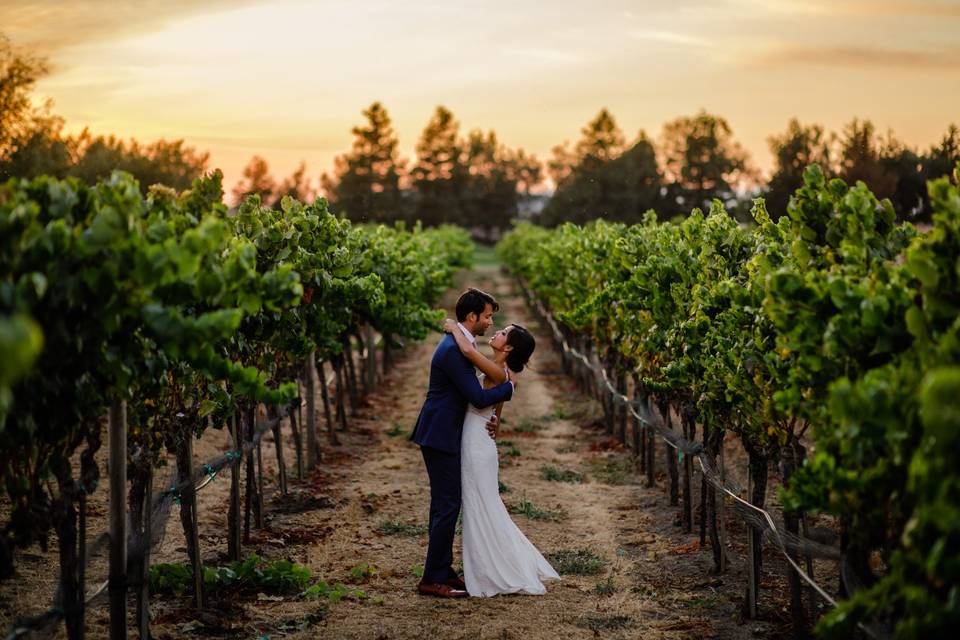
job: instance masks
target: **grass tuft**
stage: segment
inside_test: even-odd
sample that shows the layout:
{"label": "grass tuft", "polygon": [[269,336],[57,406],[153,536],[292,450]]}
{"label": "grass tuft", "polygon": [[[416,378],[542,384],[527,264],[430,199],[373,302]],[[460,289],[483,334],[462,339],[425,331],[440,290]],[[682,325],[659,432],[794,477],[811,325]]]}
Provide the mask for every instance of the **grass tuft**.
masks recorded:
{"label": "grass tuft", "polygon": [[391,535],[403,537],[417,537],[428,533],[428,528],[424,525],[407,524],[396,521],[384,521],[378,526],[377,531],[385,535]]}
{"label": "grass tuft", "polygon": [[509,440],[500,440],[498,443],[498,452],[503,456],[514,457],[518,457],[522,455],[521,451],[516,447],[515,443]]}
{"label": "grass tuft", "polygon": [[588,549],[579,549],[577,550],[563,550],[548,554],[546,557],[557,572],[566,575],[597,575],[602,571],[605,563],[603,559]]}
{"label": "grass tuft", "polygon": [[566,514],[561,511],[552,511],[539,509],[530,500],[522,500],[521,502],[514,504],[509,507],[509,511],[514,514],[525,515],[528,519],[551,521],[558,521],[566,518]]}
{"label": "grass tuft", "polygon": [[544,429],[543,424],[536,420],[524,419],[516,426],[510,429],[511,432],[520,433],[535,433]]}
{"label": "grass tuft", "polygon": [[634,464],[632,460],[627,457],[603,460],[599,459],[588,460],[587,463],[593,477],[603,483],[608,485],[619,486],[633,484],[634,480]]}
{"label": "grass tuft", "polygon": [[576,625],[582,628],[591,630],[595,632],[625,629],[633,625],[629,616],[621,615],[585,614],[577,620]]}
{"label": "grass tuft", "polygon": [[409,432],[401,427],[400,423],[394,422],[390,430],[386,431],[386,436],[392,437],[409,436]]}
{"label": "grass tuft", "polygon": [[567,469],[562,469],[549,465],[545,465],[540,468],[541,476],[544,480],[557,482],[580,483],[584,482],[585,478],[583,474],[579,472]]}
{"label": "grass tuft", "polygon": [[617,590],[611,575],[604,581],[597,583],[595,587],[595,590],[598,596],[605,597],[613,595]]}

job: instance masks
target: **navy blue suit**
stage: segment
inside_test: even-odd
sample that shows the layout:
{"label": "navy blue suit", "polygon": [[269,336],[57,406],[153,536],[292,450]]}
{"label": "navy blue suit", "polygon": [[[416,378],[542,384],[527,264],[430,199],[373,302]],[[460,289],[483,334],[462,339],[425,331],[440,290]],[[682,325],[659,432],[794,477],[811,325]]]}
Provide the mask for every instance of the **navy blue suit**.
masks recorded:
{"label": "navy blue suit", "polygon": [[489,389],[482,388],[472,364],[460,351],[453,336],[446,334],[436,349],[432,359],[428,392],[410,439],[420,445],[430,481],[431,496],[428,550],[422,580],[428,583],[442,583],[456,575],[452,568],[452,548],[456,525],[461,506],[460,453],[463,424],[468,404],[482,408],[510,400],[514,387],[508,382]]}

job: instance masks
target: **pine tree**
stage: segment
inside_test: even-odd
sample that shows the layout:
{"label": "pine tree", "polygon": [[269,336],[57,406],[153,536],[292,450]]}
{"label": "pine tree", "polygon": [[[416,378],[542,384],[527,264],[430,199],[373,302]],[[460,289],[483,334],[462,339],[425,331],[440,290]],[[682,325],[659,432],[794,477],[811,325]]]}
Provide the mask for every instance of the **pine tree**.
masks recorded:
{"label": "pine tree", "polygon": [[273,204],[275,208],[280,206],[281,201],[284,196],[289,196],[303,202],[311,202],[313,193],[306,175],[306,166],[304,162],[301,162],[298,167],[289,177],[285,178],[277,189],[275,200]]}
{"label": "pine tree", "polygon": [[501,231],[506,229],[517,214],[518,203],[517,178],[511,169],[510,155],[504,147],[500,145],[494,132],[484,135],[482,131],[476,130],[471,132],[463,145],[464,152],[463,163],[467,169],[463,176],[460,207],[463,217],[462,224],[469,227],[482,229],[487,239],[494,240]]}
{"label": "pine tree", "polygon": [[332,210],[359,222],[391,222],[404,218],[404,205],[400,182],[406,162],[400,159],[398,153],[398,139],[386,110],[380,102],[374,102],[363,113],[368,122],[366,127],[357,126],[351,130],[355,138],[350,152],[337,157],[334,161],[334,177],[323,175],[320,182],[330,201]]}
{"label": "pine tree", "polygon": [[708,208],[711,201],[715,198],[728,201],[735,197],[734,189],[737,184],[753,177],[753,173],[748,166],[747,153],[733,138],[731,128],[725,119],[702,110],[694,117],[681,117],[665,125],[663,137],[663,148],[666,172],[671,182],[670,187],[674,208],[686,214],[694,207]]}
{"label": "pine tree", "polygon": [[439,105],[425,128],[416,146],[417,162],[412,171],[413,209],[412,218],[428,226],[444,223],[469,224],[461,205],[462,190],[469,170],[461,163],[462,142],[458,139],[459,124],[448,109]]}
{"label": "pine tree", "polygon": [[825,136],[823,127],[819,125],[804,126],[796,119],[791,119],[786,132],[780,136],[771,136],[768,140],[769,147],[775,158],[775,168],[764,194],[767,210],[773,220],[785,215],[790,196],[803,185],[803,173],[810,164],[818,164],[825,173],[830,174],[833,169],[830,139]]}
{"label": "pine tree", "polygon": [[271,203],[277,186],[275,179],[270,175],[267,160],[255,154],[243,171],[243,178],[233,189],[234,198],[238,204],[249,195],[259,195],[262,203]]}
{"label": "pine tree", "polygon": [[658,205],[662,180],[657,163],[654,147],[642,132],[634,143],[627,149],[624,135],[607,109],[603,109],[581,131],[582,137],[571,152],[566,145],[554,148],[554,158],[549,167],[550,174],[557,186],[555,193],[543,211],[542,222],[548,225],[555,225],[568,221],[582,224],[599,217],[607,219],[636,222],[640,220],[644,211]]}

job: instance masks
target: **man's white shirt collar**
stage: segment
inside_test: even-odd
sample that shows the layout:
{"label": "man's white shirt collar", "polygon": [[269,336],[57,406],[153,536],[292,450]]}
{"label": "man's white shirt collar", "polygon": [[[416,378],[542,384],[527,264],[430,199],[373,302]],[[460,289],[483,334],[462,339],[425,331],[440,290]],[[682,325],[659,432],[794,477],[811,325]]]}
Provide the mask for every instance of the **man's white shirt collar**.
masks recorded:
{"label": "man's white shirt collar", "polygon": [[470,340],[471,344],[476,344],[476,337],[459,322],[457,324],[460,329],[466,337]]}

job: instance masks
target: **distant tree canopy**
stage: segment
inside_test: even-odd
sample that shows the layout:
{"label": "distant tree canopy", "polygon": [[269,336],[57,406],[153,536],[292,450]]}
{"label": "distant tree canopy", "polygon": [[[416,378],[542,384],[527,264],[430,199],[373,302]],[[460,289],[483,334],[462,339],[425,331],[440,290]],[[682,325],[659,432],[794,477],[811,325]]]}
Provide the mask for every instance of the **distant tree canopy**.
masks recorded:
{"label": "distant tree canopy", "polygon": [[771,136],[768,140],[769,146],[774,156],[776,169],[769,182],[764,197],[771,215],[775,220],[785,213],[789,199],[794,192],[803,185],[802,174],[808,165],[816,163],[826,171],[830,170],[831,162],[830,140],[825,136],[823,127],[818,125],[806,126],[800,124],[798,120],[792,118],[784,134]]}
{"label": "distant tree canopy", "polygon": [[[352,128],[354,139],[351,149],[335,159],[332,173],[320,176],[320,185],[333,210],[358,222],[420,221],[427,226],[454,222],[492,239],[523,211],[543,224],[584,223],[597,217],[635,223],[651,208],[662,218],[688,214],[695,207],[707,207],[712,199],[721,199],[742,219],[748,219],[752,198],[762,195],[774,220],[787,212],[791,194],[801,186],[804,167],[818,163],[827,175],[866,183],[878,197],[889,198],[901,220],[929,221],[930,212],[926,181],[948,174],[960,157],[960,129],[951,124],[940,141],[924,151],[902,143],[890,133],[880,137],[871,121],[854,119],[838,133],[827,133],[823,126],[790,120],[785,132],[767,138],[775,162],[769,181],[763,184],[725,118],[703,111],[667,122],[657,144],[641,130],[629,141],[605,107],[582,130],[576,145],[557,145],[545,166],[533,155],[504,146],[493,131],[472,130],[463,135],[451,110],[439,105],[420,134],[413,163],[400,157],[399,140],[386,109],[377,101],[362,112],[367,123]],[[190,147],[182,140],[160,140],[147,144],[88,132],[66,136],[63,119],[53,114],[50,101],[37,106],[31,96],[38,81],[49,71],[45,60],[17,49],[0,33],[0,177],[74,176],[91,183],[119,168],[136,176],[144,193],[154,183],[182,190],[208,169],[209,154]],[[270,174],[267,159],[255,154],[232,191],[235,200],[257,193],[265,204],[277,206],[285,194],[307,202],[315,195],[304,163],[280,182]],[[531,196],[548,175],[556,189],[541,212],[529,206],[546,196]]]}
{"label": "distant tree canopy", "polygon": [[646,210],[657,207],[660,202],[663,179],[657,164],[654,146],[642,131],[629,146],[611,114],[603,108],[596,117],[581,130],[582,137],[571,152],[565,144],[554,148],[554,156],[549,165],[550,174],[556,185],[556,192],[543,210],[542,221],[547,226],[569,221],[581,224],[598,217],[627,222],[638,222]]}
{"label": "distant tree canopy", "polygon": [[901,220],[929,221],[930,204],[926,186],[927,181],[948,174],[960,157],[960,132],[956,125],[950,125],[939,143],[922,152],[905,145],[889,133],[884,139],[876,135],[875,128],[870,121],[854,119],[844,127],[843,132],[825,135],[823,127],[818,125],[801,125],[796,119],[792,119],[785,134],[772,136],[768,140],[775,162],[773,173],[764,192],[768,210],[775,219],[786,213],[790,195],[802,185],[802,171],[808,164],[818,163],[827,175],[841,178],[850,184],[863,180],[879,198],[889,198]]}
{"label": "distant tree canopy", "polygon": [[244,169],[242,173],[242,179],[233,189],[234,200],[238,202],[249,196],[257,195],[263,204],[270,206],[275,199],[274,193],[277,187],[277,181],[270,175],[268,163],[264,158],[258,155],[254,155]]}
{"label": "distant tree canopy", "polygon": [[398,146],[399,142],[386,109],[379,102],[375,102],[362,112],[368,121],[365,127],[357,126],[352,129],[354,140],[351,151],[335,158],[334,176],[322,175],[321,184],[328,197],[333,211],[343,214],[356,222],[390,222],[403,216],[403,196],[400,184],[406,162],[399,157]]}
{"label": "distant tree canopy", "polygon": [[314,190],[311,188],[309,179],[306,175],[306,166],[305,162],[301,162],[293,173],[282,181],[276,191],[276,202],[279,203],[284,196],[289,196],[301,202],[311,202],[314,197]]}
{"label": "distant tree canopy", "polygon": [[0,34],[0,180],[15,177],[29,178],[44,174],[59,177],[75,176],[90,183],[106,177],[115,169],[129,172],[137,178],[144,193],[150,185],[159,183],[178,189],[185,189],[206,170],[210,154],[200,153],[180,140],[171,141],[161,140],[145,145],[134,140],[124,142],[112,136],[94,136],[86,129],[78,135],[64,136],[62,119],[50,113],[50,102],[38,108],[31,105],[30,94],[37,81],[47,73],[45,60],[16,51],[5,37]]}
{"label": "distant tree canopy", "polygon": [[320,181],[333,209],[356,221],[371,222],[419,221],[428,226],[453,223],[474,229],[478,234],[491,237],[508,226],[517,214],[519,201],[542,182],[541,164],[535,158],[520,150],[514,151],[501,144],[494,132],[470,131],[465,137],[461,136],[459,123],[449,109],[439,105],[425,127],[416,145],[416,161],[408,172],[407,161],[399,157],[398,140],[386,110],[378,101],[363,111],[368,125],[353,128],[354,141],[350,152],[336,157],[334,175],[324,175]]}
{"label": "distant tree canopy", "polygon": [[694,207],[708,208],[713,198],[728,202],[736,200],[736,186],[746,186],[754,177],[754,173],[749,167],[747,154],[733,138],[731,127],[725,119],[702,110],[693,117],[680,117],[665,125],[663,136],[663,152],[665,169],[672,201],[679,205],[679,211],[685,213]]}
{"label": "distant tree canopy", "polygon": [[926,181],[948,174],[960,157],[960,131],[952,124],[938,144],[923,153],[904,144],[891,135],[879,137],[870,121],[854,119],[839,133],[826,134],[821,125],[804,125],[795,119],[789,121],[786,132],[768,138],[775,163],[771,177],[764,186],[742,147],[735,140],[727,120],[700,110],[695,116],[678,118],[664,125],[659,151],[643,132],[628,146],[613,117],[605,108],[582,129],[580,141],[571,149],[567,143],[556,147],[546,169],[557,188],[538,219],[548,227],[569,221],[581,224],[598,217],[628,222],[640,220],[645,211],[652,208],[662,218],[688,214],[694,207],[706,208],[713,199],[720,199],[743,220],[751,220],[749,212],[754,196],[765,197],[769,214],[775,219],[786,213],[790,197],[802,184],[802,173],[809,164],[818,163],[826,173],[849,182],[864,181],[878,197],[889,199],[901,219],[928,221],[930,208]]}

